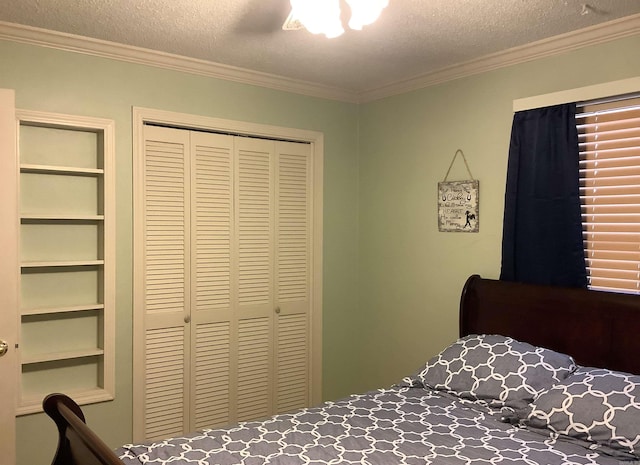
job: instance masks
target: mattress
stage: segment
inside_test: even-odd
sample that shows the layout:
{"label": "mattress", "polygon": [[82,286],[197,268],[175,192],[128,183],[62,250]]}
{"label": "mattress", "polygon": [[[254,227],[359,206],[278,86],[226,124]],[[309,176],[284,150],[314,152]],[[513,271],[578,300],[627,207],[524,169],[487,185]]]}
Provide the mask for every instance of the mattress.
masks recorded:
{"label": "mattress", "polygon": [[115,451],[126,465],[152,464],[157,465],[222,465],[241,464],[252,465],[275,464],[286,465],[309,464],[416,464],[458,465],[465,464],[585,464],[620,465],[619,458],[598,453],[587,443],[544,431],[531,429],[511,421],[510,410],[493,408],[485,403],[461,398],[423,386],[401,383],[393,387],[351,396],[341,400],[259,421],[247,422],[221,429],[206,429],[192,434],[156,442],[126,445]]}

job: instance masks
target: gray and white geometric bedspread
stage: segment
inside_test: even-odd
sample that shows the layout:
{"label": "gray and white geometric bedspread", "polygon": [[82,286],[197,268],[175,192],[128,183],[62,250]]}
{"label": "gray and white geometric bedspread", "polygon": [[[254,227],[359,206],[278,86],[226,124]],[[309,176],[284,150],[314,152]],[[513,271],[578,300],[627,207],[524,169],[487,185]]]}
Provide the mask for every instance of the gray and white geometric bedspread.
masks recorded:
{"label": "gray and white geometric bedspread", "polygon": [[417,465],[428,464],[443,465],[482,464],[557,464],[570,465],[586,464],[619,465],[619,460],[584,447],[579,443],[562,440],[500,421],[498,411],[420,387],[403,386],[356,395],[318,407],[280,415],[262,422],[247,422],[231,428],[208,430],[182,437],[154,443],[124,446],[116,451],[126,465],[152,464],[157,465],[227,465],[236,464],[253,465],[344,464]]}

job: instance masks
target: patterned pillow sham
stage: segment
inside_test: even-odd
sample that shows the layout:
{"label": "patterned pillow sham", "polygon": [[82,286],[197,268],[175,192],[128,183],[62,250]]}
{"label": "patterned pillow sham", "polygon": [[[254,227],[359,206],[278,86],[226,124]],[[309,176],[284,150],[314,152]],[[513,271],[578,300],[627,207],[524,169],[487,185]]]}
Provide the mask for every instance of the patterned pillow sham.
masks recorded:
{"label": "patterned pillow sham", "polygon": [[567,377],[577,367],[570,356],[498,335],[470,335],[460,339],[429,361],[418,377],[424,386],[449,392],[462,398],[484,401],[490,406],[495,407],[507,406],[518,410],[526,408],[532,401],[536,395]]}
{"label": "patterned pillow sham", "polygon": [[562,382],[541,394],[535,399],[526,422],[530,427],[547,428],[555,432],[575,438],[593,442],[640,457],[640,376],[603,369],[580,367]]}

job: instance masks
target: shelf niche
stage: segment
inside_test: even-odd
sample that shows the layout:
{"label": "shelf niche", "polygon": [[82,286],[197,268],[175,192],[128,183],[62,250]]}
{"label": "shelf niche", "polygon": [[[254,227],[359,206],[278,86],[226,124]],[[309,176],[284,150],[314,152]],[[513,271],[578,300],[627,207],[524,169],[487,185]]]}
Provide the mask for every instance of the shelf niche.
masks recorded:
{"label": "shelf niche", "polygon": [[115,251],[113,162],[114,154],[114,124],[112,120],[50,113],[18,110],[19,170],[20,185],[19,204],[20,244],[20,335],[21,387],[17,413],[24,414],[40,411],[42,398],[50,392],[66,392],[82,404],[114,399],[114,319]]}

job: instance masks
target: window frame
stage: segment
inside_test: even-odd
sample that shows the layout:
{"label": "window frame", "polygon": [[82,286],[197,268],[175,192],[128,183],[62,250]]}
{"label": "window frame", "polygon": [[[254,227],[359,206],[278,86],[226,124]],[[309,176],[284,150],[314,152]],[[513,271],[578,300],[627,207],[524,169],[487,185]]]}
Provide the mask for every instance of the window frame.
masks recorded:
{"label": "window frame", "polygon": [[[635,95],[640,97],[640,76],[630,78],[556,92],[534,96],[516,99],[513,102],[513,113],[517,112],[557,105],[567,103],[578,102],[579,106],[586,102],[603,102],[620,100],[620,96]],[[625,289],[616,289],[606,286],[591,286],[589,283],[589,287],[596,290],[633,293],[640,293],[640,261],[637,270],[638,280],[637,288],[633,290]],[[637,243],[640,250],[640,238]],[[588,269],[587,271],[590,283],[591,283]]]}
{"label": "window frame", "polygon": [[580,170],[580,193],[585,259],[589,289],[638,294],[640,290],[640,94],[631,94],[593,101],[577,103],[576,122],[579,136]]}

